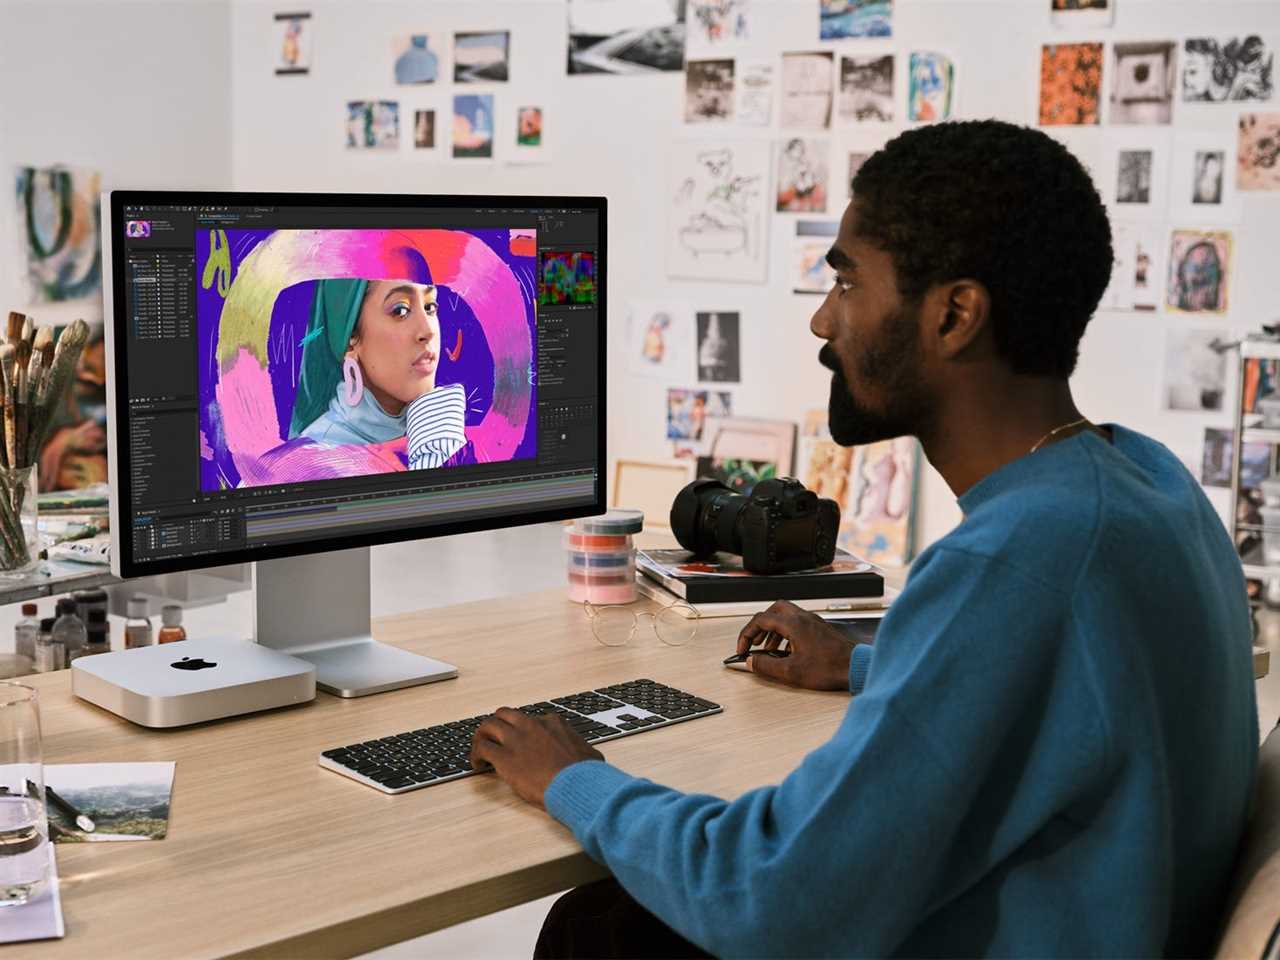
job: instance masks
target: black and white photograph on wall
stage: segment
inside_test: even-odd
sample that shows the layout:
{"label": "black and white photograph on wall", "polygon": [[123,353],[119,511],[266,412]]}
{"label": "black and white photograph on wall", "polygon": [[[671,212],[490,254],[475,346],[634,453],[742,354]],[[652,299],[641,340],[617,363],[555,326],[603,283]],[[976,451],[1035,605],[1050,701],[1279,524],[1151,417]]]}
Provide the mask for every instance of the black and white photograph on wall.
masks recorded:
{"label": "black and white photograph on wall", "polygon": [[568,0],[568,75],[605,73],[622,75],[683,71],[685,61],[687,0]]}
{"label": "black and white photograph on wall", "polygon": [[454,54],[454,82],[461,83],[507,82],[509,76],[510,34],[506,31],[486,32],[460,32],[455,35]]}
{"label": "black and white photograph on wall", "polygon": [[689,60],[686,67],[685,122],[690,123],[713,121],[727,122],[733,117],[735,87],[734,83],[735,63],[731,57],[726,59]]}
{"label": "black and white photograph on wall", "polygon": [[414,115],[414,149],[434,149],[436,145],[435,110],[415,110]]}
{"label": "black and white photograph on wall", "polygon": [[740,383],[740,317],[738,312],[698,312],[696,316],[697,332],[697,361],[699,382]]}
{"label": "black and white photograph on wall", "polygon": [[831,125],[833,90],[833,53],[828,50],[808,53],[784,53],[782,59],[781,127],[788,128],[826,129]]}
{"label": "black and white photograph on wall", "polygon": [[1115,43],[1112,48],[1110,118],[1111,124],[1167,124],[1171,123],[1175,70],[1176,47],[1172,41]]}
{"label": "black and white photograph on wall", "polygon": [[308,75],[312,62],[312,42],[313,30],[310,12],[294,12],[274,14],[275,45],[276,53],[275,74],[279,76],[298,75]]}
{"label": "black and white photograph on wall", "polygon": [[[1234,429],[1206,427],[1204,431],[1200,480],[1203,485],[1215,487],[1230,487],[1234,439]],[[1246,442],[1241,449],[1240,484],[1242,488],[1256,489],[1269,475],[1271,447],[1266,443]]]}
{"label": "black and white photograph on wall", "polygon": [[1115,0],[1049,0],[1051,9],[1051,21],[1056,27],[1109,26],[1113,23]]}
{"label": "black and white photograph on wall", "polygon": [[1139,204],[1146,205],[1151,202],[1151,187],[1153,154],[1151,150],[1122,150],[1118,153],[1116,202],[1120,204]]}
{"label": "black and white photograph on wall", "polygon": [[890,55],[865,57],[841,56],[840,66],[839,117],[844,122],[876,122],[889,123],[894,121],[894,57]]}
{"label": "black and white photograph on wall", "polygon": [[1228,339],[1219,330],[1171,328],[1166,331],[1164,405],[1168,410],[1189,411],[1222,411],[1226,387],[1227,364],[1226,353],[1220,348]]}
{"label": "black and white photograph on wall", "polygon": [[1186,39],[1183,50],[1181,86],[1183,102],[1265,101],[1272,100],[1274,55],[1258,34],[1221,40],[1203,37]]}
{"label": "black and white photograph on wall", "polygon": [[1220,150],[1195,151],[1191,203],[1220,205],[1222,201],[1225,157],[1225,152]]}

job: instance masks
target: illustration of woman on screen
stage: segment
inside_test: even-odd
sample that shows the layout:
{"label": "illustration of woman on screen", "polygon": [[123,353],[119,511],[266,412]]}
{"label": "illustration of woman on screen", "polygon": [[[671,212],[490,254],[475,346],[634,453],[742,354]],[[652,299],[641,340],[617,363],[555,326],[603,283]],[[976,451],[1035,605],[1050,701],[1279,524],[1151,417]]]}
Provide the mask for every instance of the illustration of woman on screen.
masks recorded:
{"label": "illustration of woman on screen", "polygon": [[326,447],[383,443],[407,437],[408,469],[438,468],[465,447],[466,397],[461,383],[435,387],[441,347],[436,287],[407,281],[332,279],[318,281],[308,331],[303,340],[302,366],[289,437],[304,437]]}
{"label": "illustration of woman on screen", "polygon": [[537,255],[534,231],[517,229],[430,230],[245,230],[210,231],[197,239],[201,490],[209,491],[528,459],[537,456],[533,365]]}

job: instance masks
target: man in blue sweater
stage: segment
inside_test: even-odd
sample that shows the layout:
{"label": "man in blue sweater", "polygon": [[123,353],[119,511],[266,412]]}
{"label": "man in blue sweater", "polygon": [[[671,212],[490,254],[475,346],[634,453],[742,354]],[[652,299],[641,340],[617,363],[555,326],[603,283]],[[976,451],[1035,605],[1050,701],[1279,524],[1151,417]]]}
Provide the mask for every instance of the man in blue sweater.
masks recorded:
{"label": "man in blue sweater", "polygon": [[752,620],[738,639],[740,653],[774,634],[789,640],[790,658],[751,657],[755,673],[789,684],[853,693],[844,721],[787,779],[729,801],[670,789],[624,773],[557,722],[504,710],[478,729],[473,751],[528,801],[546,806],[617,879],[570,893],[554,907],[537,947],[541,955],[974,956],[1203,955],[1211,951],[1224,887],[1248,808],[1258,742],[1247,604],[1241,566],[1220,520],[1193,478],[1163,445],[1117,424],[1095,425],[1078,412],[1068,385],[1082,335],[1108,281],[1113,256],[1106,213],[1085,170],[1058,142],[1037,131],[986,121],[934,125],[899,135],[860,169],[830,257],[837,281],[810,323],[832,377],[829,418],[834,439],[849,445],[913,434],[960,501],[963,523],[922,553],[872,645],[850,648],[819,619],[782,602]]}

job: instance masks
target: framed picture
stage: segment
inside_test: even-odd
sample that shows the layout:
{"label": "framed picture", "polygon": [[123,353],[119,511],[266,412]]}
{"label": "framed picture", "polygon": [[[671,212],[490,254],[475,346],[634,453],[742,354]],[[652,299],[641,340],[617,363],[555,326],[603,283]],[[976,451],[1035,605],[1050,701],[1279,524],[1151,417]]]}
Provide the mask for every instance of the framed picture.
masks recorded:
{"label": "framed picture", "polygon": [[712,461],[738,460],[757,464],[766,463],[774,465],[774,476],[790,476],[793,470],[796,424],[792,422],[749,418],[707,416],[704,427],[707,455]]}
{"label": "framed picture", "polygon": [[688,459],[653,461],[620,459],[615,462],[610,506],[642,510],[647,528],[668,528],[671,505],[679,491],[695,478],[695,463]]}

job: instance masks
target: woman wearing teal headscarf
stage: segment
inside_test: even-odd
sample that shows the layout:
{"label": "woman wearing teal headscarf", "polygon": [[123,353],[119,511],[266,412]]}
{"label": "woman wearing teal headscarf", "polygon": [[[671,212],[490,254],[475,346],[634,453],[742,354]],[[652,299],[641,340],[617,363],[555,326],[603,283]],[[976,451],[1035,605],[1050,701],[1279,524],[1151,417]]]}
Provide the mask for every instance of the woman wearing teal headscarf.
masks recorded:
{"label": "woman wearing teal headscarf", "polygon": [[386,443],[406,436],[409,469],[440,467],[465,446],[465,394],[460,383],[437,388],[434,382],[439,363],[440,335],[435,286],[397,280],[329,279],[318,281],[307,332],[303,340],[302,370],[289,431],[290,439],[302,437],[327,447]]}

